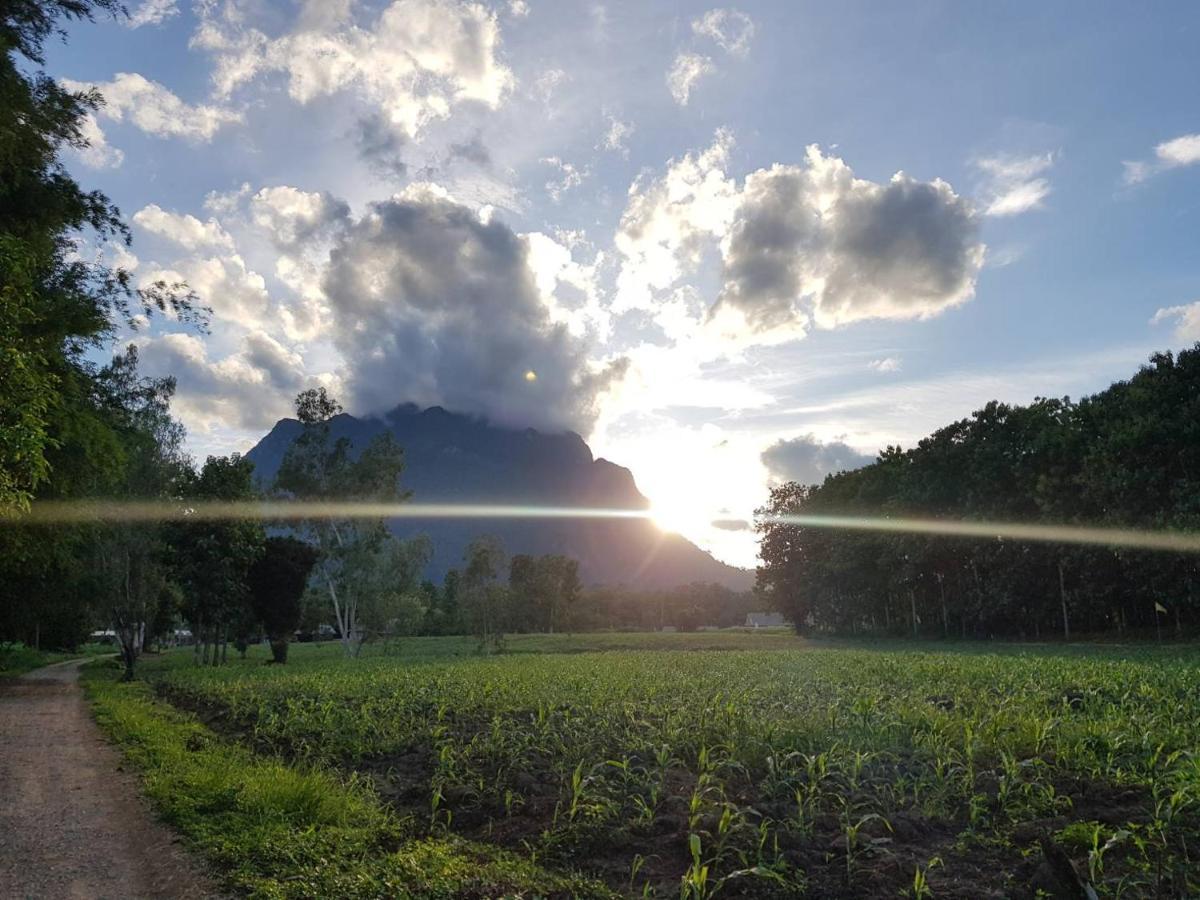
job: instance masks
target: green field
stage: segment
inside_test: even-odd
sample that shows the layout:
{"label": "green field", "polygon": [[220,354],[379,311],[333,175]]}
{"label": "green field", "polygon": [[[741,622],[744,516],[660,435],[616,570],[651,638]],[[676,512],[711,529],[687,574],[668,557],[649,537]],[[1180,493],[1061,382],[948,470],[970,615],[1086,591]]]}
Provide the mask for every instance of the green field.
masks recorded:
{"label": "green field", "polygon": [[[634,896],[842,896],[1031,897],[1063,890],[1051,873],[1060,848],[1101,896],[1193,896],[1200,892],[1200,740],[1200,650],[1184,648],[881,645],[808,644],[787,634],[703,633],[513,638],[505,655],[480,659],[463,639],[411,639],[394,655],[344,661],[337,646],[298,645],[287,667],[264,667],[262,651],[223,669],[195,669],[184,652],[149,663],[145,673],[159,697],[206,723],[216,735],[173,715],[176,727],[196,728],[204,748],[233,745],[242,762],[319,780],[303,790],[358,810],[355,850],[334,867],[348,880],[360,875],[363,896],[384,892],[379,860],[426,847],[500,867],[491,882],[446,881],[449,896],[620,894]],[[240,872],[236,885],[267,895],[304,895],[229,832],[246,827],[243,818],[220,818],[263,787],[233,779],[211,815],[193,808],[172,813],[204,847],[222,847],[221,866]],[[128,747],[144,746],[153,727],[119,723],[120,704],[144,699],[100,677],[92,681],[103,721]],[[152,758],[140,762],[159,777],[164,795],[172,790],[170,766]],[[294,830],[320,835],[302,815]]]}

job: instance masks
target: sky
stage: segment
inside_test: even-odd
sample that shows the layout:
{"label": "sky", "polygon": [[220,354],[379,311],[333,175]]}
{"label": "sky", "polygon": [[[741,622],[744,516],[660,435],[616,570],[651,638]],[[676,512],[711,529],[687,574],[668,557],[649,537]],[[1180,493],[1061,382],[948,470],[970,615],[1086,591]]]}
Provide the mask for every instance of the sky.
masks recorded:
{"label": "sky", "polygon": [[883,445],[907,446],[988,402],[1089,394],[1133,373],[1156,350],[1176,350],[1200,340],[1200,7],[1193,3],[741,2],[736,6],[675,2],[248,0],[134,0],[128,18],[76,25],[46,55],[49,73],[70,86],[98,88],[106,102],[84,125],[90,146],[69,152],[68,167],[88,187],[104,190],[130,221],[134,244],[83,249],[130,271],[138,284],[186,281],[213,314],[207,335],[160,317],[118,334],[116,344],[137,343],[146,373],[177,376],[176,406],[196,457],[247,450],[283,415],[300,389],[323,384],[359,416],[410,402],[484,416],[502,425],[581,433],[597,455],[629,467],[660,521],[734,564],[753,565],[756,542],[745,522],[779,480],[820,481],[827,473],[866,464]]}

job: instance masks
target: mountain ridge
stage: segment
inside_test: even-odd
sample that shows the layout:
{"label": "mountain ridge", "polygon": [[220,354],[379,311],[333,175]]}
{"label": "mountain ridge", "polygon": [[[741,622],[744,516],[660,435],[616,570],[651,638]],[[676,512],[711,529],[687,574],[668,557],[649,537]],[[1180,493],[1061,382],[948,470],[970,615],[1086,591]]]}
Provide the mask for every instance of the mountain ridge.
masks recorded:
{"label": "mountain ridge", "polygon": [[[333,438],[346,437],[359,450],[375,435],[389,430],[405,452],[405,467],[400,481],[417,503],[460,503],[646,510],[650,506],[629,469],[594,454],[580,435],[573,432],[550,433],[492,425],[484,419],[452,412],[438,406],[423,408],[404,403],[382,416],[358,417],[343,412],[329,420]],[[562,553],[578,560],[583,583],[644,589],[666,588],[697,581],[714,581],[736,589],[750,588],[753,573],[721,562],[682,536],[664,532],[646,518],[600,520],[560,519],[453,520],[393,519],[388,525],[399,538],[427,533],[434,547],[427,576],[439,581],[448,569],[459,565],[468,542],[480,534],[497,534],[509,553]],[[282,418],[246,455],[255,465],[255,477],[262,486],[272,482],[287,449],[303,429],[299,420]]]}

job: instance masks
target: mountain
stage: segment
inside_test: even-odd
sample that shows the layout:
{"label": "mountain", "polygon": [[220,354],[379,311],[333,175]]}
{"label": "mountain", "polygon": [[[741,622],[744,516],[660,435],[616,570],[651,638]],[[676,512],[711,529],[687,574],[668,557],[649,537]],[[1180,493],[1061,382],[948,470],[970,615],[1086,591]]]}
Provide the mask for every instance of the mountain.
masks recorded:
{"label": "mountain", "polygon": [[[389,430],[406,453],[402,485],[411,492],[413,503],[517,504],[534,506],[644,509],[649,506],[628,469],[595,457],[581,436],[570,432],[556,434],[498,427],[483,420],[434,407],[424,410],[407,403],[382,417],[358,418],[344,413],[330,420],[332,438],[346,437],[359,449],[378,433]],[[448,569],[459,565],[468,542],[484,532],[499,537],[509,553],[563,554],[578,560],[584,584],[626,585],[640,589],[670,587],[697,581],[717,582],[736,589],[749,588],[753,573],[721,563],[680,535],[666,534],[646,519],[596,520],[576,519],[430,520],[391,520],[390,527],[400,538],[424,533],[432,539],[434,554],[426,575],[439,582]],[[255,476],[264,486],[272,482],[286,452],[303,427],[296,419],[282,419],[247,455],[255,464]]]}

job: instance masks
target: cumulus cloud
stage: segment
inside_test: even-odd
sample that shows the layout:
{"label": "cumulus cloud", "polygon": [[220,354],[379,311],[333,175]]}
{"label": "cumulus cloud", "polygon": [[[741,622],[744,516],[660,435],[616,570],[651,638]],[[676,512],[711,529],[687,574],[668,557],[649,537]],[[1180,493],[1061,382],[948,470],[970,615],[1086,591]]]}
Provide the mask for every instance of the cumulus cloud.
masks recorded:
{"label": "cumulus cloud", "polygon": [[212,249],[232,251],[234,247],[232,238],[214,217],[204,222],[189,214],[180,214],[164,210],[156,204],[150,204],[134,214],[133,219],[135,225],[190,250]]}
{"label": "cumulus cloud", "polygon": [[688,105],[692,90],[699,80],[715,71],[715,66],[711,58],[700,54],[689,52],[682,52],[676,56],[666,78],[667,84],[672,97],[680,106]]}
{"label": "cumulus cloud", "polygon": [[178,137],[195,142],[208,142],[224,125],[242,121],[241,113],[230,109],[206,104],[190,105],[182,100],[167,88],[136,73],[119,73],[108,83],[86,83],[68,80],[62,82],[67,88],[78,91],[96,89],[102,94],[104,102],[99,115],[117,122],[128,121],[146,133],[160,138]]}
{"label": "cumulus cloud", "polygon": [[1158,144],[1155,148],[1153,159],[1148,161],[1127,161],[1123,162],[1125,183],[1131,185],[1139,183],[1158,173],[1172,169],[1194,165],[1200,163],[1200,134],[1188,134]]}
{"label": "cumulus cloud", "polygon": [[313,376],[306,373],[300,356],[265,334],[253,333],[246,336],[236,351],[220,359],[211,359],[208,345],[194,334],[171,333],[156,337],[137,338],[141,368],[149,375],[173,375],[178,383],[172,407],[191,431],[204,433],[219,427],[234,427],[262,431],[291,412],[291,399],[315,380],[332,386],[333,378],[327,375]]}
{"label": "cumulus cloud", "polygon": [[777,165],[747,176],[736,215],[724,243],[724,285],[717,305],[735,308],[756,331],[803,326],[810,316],[826,328],[869,318],[925,318],[971,298],[985,249],[977,240],[978,224],[971,206],[942,181],[920,182],[899,172],[886,185],[855,178],[850,166],[810,145],[804,166]]}
{"label": "cumulus cloud", "polygon": [[810,434],[799,437],[778,441],[762,452],[761,459],[771,478],[777,481],[793,481],[803,484],[821,484],[828,474],[856,469],[874,462],[873,455],[864,454],[839,441],[825,443]]}
{"label": "cumulus cloud", "polygon": [[80,122],[80,133],[83,144],[74,148],[75,154],[85,166],[95,169],[117,168],[124,162],[124,152],[108,143],[104,133],[93,114],[87,113]]}
{"label": "cumulus cloud", "polygon": [[274,243],[281,248],[293,249],[319,236],[327,235],[331,228],[349,217],[350,209],[347,203],[326,191],[308,192],[286,185],[262,188],[250,200],[250,213],[255,224],[268,233]]}
{"label": "cumulus cloud", "polygon": [[[670,338],[703,333],[727,346],[777,342],[802,336],[812,322],[828,328],[869,318],[925,318],[971,298],[984,255],[976,212],[943,181],[919,182],[900,172],[884,185],[856,178],[849,166],[811,146],[802,165],[779,165],[749,173],[741,186],[725,172],[733,140],[722,130],[711,148],[670,162],[663,177],[642,176],[633,184],[615,241],[621,260],[613,311],[647,310]],[[695,285],[680,283],[684,276],[697,274],[720,285],[714,301]]]}
{"label": "cumulus cloud", "polygon": [[732,8],[718,8],[709,11],[692,22],[692,30],[698,36],[710,38],[726,52],[736,55],[745,55],[755,32],[755,25],[751,18],[742,11]]}
{"label": "cumulus cloud", "polygon": [[346,94],[356,97],[378,115],[378,121],[406,138],[416,137],[428,123],[448,117],[455,105],[472,100],[495,109],[514,82],[511,71],[498,60],[500,32],[495,12],[478,3],[451,0],[394,0],[372,22],[356,22],[357,7],[349,3],[305,5],[290,30],[274,36],[247,24],[245,12],[237,7],[209,5],[201,6],[201,22],[191,42],[214,55],[214,89],[224,98],[265,73],[280,72],[286,76],[289,96],[303,105],[319,97]]}
{"label": "cumulus cloud", "polygon": [[1048,153],[1023,157],[999,156],[976,159],[975,165],[985,177],[984,198],[986,205],[984,212],[990,216],[1010,216],[1042,208],[1044,200],[1050,192],[1050,183],[1043,175],[1054,163],[1054,154]]}
{"label": "cumulus cloud", "polygon": [[156,26],[177,15],[179,11],[176,0],[145,0],[131,12],[125,22],[127,28],[134,29],[146,26]]}
{"label": "cumulus cloud", "polygon": [[261,275],[248,268],[243,258],[234,252],[223,256],[195,256],[174,263],[172,267],[148,269],[142,279],[142,286],[159,281],[170,283],[185,282],[196,293],[202,304],[212,309],[214,318],[221,322],[232,322],[248,328],[260,328],[267,324],[270,300],[265,281]]}
{"label": "cumulus cloud", "polygon": [[1151,319],[1151,324],[1155,325],[1165,322],[1171,322],[1175,323],[1174,334],[1178,340],[1187,342],[1200,341],[1200,299],[1189,304],[1160,308]]}
{"label": "cumulus cloud", "polygon": [[726,232],[737,205],[737,190],[734,181],[724,173],[734,143],[731,134],[722,129],[707,150],[670,161],[662,178],[640,177],[630,188],[626,207],[615,238],[615,246],[624,259],[617,283],[616,311],[651,306],[654,292],[671,287],[699,263],[707,239],[718,238]]}
{"label": "cumulus cloud", "polygon": [[454,410],[481,414],[504,424],[587,431],[595,416],[596,399],[624,370],[620,361],[599,369],[589,362],[586,344],[572,336],[566,324],[554,322],[542,298],[530,260],[529,243],[497,219],[485,220],[430,186],[414,186],[390,200],[373,204],[365,215],[341,232],[334,244],[323,284],[333,315],[332,341],[347,362],[348,390],[355,409],[388,410],[401,401],[443,405]]}

